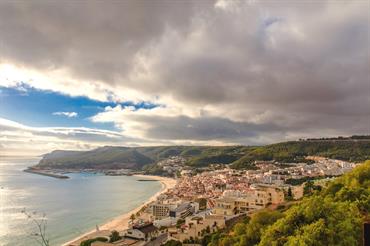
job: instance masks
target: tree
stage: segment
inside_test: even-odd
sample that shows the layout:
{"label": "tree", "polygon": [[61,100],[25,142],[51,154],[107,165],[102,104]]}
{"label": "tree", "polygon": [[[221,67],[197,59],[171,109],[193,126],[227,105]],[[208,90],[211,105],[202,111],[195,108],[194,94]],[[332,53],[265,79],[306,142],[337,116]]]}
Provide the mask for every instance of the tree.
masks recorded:
{"label": "tree", "polygon": [[326,229],[325,222],[323,219],[319,219],[318,221],[311,224],[305,226],[301,228],[302,233],[298,236],[294,237],[288,237],[287,243],[286,244],[287,246],[306,245],[325,246],[327,245],[325,241],[326,233]]}
{"label": "tree", "polygon": [[293,195],[291,187],[289,187],[287,193],[286,192],[286,196],[285,200],[290,201],[294,200],[293,199]]}
{"label": "tree", "polygon": [[135,214],[131,214],[130,219],[132,221],[136,220],[135,219]]}
{"label": "tree", "polygon": [[207,199],[203,198],[200,198],[195,201],[199,203],[199,208],[200,210],[204,210],[207,209]]}
{"label": "tree", "polygon": [[310,180],[306,182],[304,186],[303,193],[305,195],[310,195],[312,194],[314,189],[313,190],[314,186],[313,181]]}
{"label": "tree", "polygon": [[211,226],[207,226],[205,231],[207,232],[205,233],[210,233],[211,232],[210,227]]}
{"label": "tree", "polygon": [[46,229],[47,231],[47,223],[46,214],[42,214],[41,218],[39,220],[37,217],[37,212],[28,213],[25,209],[21,211],[21,212],[26,215],[29,220],[36,226],[37,230],[37,232],[31,234],[32,237],[36,240],[39,245],[45,246],[49,246],[50,244],[49,240],[47,236]]}
{"label": "tree", "polygon": [[203,246],[207,246],[211,241],[212,236],[208,234],[209,235],[204,235],[202,239],[201,240],[201,245]]}
{"label": "tree", "polygon": [[182,246],[182,243],[178,241],[174,240],[170,240],[166,242],[163,246]]}
{"label": "tree", "polygon": [[180,226],[185,223],[185,220],[183,219],[178,219],[176,223],[176,227],[178,228],[182,227]]}
{"label": "tree", "polygon": [[253,245],[258,243],[264,231],[267,227],[268,226],[273,224],[279,219],[283,217],[283,216],[280,212],[276,211],[271,211],[265,210],[253,215],[246,227],[246,238],[245,238],[248,244]]}
{"label": "tree", "polygon": [[224,237],[226,238],[221,239],[219,245],[222,246],[231,246],[236,242],[232,239],[234,238],[228,237]]}
{"label": "tree", "polygon": [[110,242],[115,242],[121,239],[122,237],[120,236],[118,231],[114,230],[111,232],[109,243]]}
{"label": "tree", "polygon": [[88,239],[84,241],[83,240],[80,244],[80,246],[92,246],[90,245],[94,242],[107,242],[108,240],[106,238],[102,237],[98,237],[93,239]]}
{"label": "tree", "polygon": [[246,225],[243,223],[238,223],[233,227],[233,231],[236,236],[242,235],[245,234],[246,230]]}
{"label": "tree", "polygon": [[[261,238],[260,246],[267,246],[272,241],[276,242],[276,246],[289,245],[358,245],[358,240],[361,234],[361,216],[356,205],[348,202],[336,202],[331,198],[325,198],[315,195],[290,208],[284,213],[284,217],[266,229]],[[302,243],[294,244],[298,242]]]}
{"label": "tree", "polygon": [[181,173],[178,169],[176,172],[176,177],[179,178],[181,177]]}

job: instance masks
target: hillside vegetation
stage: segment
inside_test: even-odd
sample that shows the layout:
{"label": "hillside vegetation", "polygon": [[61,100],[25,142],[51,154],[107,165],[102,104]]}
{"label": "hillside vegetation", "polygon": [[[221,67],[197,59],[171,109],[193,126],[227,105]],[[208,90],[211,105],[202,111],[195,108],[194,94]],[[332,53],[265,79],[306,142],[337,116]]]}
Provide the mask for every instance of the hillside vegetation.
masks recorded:
{"label": "hillside vegetation", "polygon": [[251,166],[254,160],[275,160],[281,162],[298,162],[305,161],[304,157],[310,155],[314,155],[343,160],[357,162],[366,161],[364,160],[370,159],[370,140],[364,141],[358,141],[340,140],[341,139],[333,141],[293,141],[280,143],[258,147],[253,148],[245,155],[231,164],[235,168],[245,168]]}
{"label": "hillside vegetation", "polygon": [[58,150],[56,157],[53,152],[47,155],[39,162],[38,167],[66,168],[74,168],[78,169],[83,168],[108,169],[120,169],[124,168],[131,169],[141,169],[145,165],[149,164],[153,162],[153,160],[137,151],[136,149],[123,147],[104,147],[89,151],[72,152],[67,151],[65,156]]}
{"label": "hillside vegetation", "polygon": [[103,147],[88,151],[64,151],[60,150],[54,151],[45,155],[38,165],[40,167],[69,168],[126,168],[140,170],[145,166],[156,170],[155,162],[173,156],[181,156],[187,159],[187,164],[192,167],[206,167],[213,163],[222,164],[231,164],[232,167],[238,169],[254,169],[254,160],[274,160],[282,162],[296,162],[307,161],[303,158],[308,155],[317,155],[331,158],[358,162],[370,159],[370,139],[364,139],[359,140],[355,139],[336,139],[334,140],[296,141],[286,142],[263,146],[169,146],[147,147]]}
{"label": "hillside vegetation", "polygon": [[264,246],[291,246],[295,245],[316,246],[328,246],[341,245],[345,246],[362,245],[362,232],[363,222],[369,217],[370,203],[370,160],[366,162],[349,173],[331,182],[328,187],[302,200],[284,211],[275,211],[263,210],[253,215],[249,220],[236,224],[230,232],[219,232],[212,235],[204,245],[215,246],[249,246],[253,245]]}

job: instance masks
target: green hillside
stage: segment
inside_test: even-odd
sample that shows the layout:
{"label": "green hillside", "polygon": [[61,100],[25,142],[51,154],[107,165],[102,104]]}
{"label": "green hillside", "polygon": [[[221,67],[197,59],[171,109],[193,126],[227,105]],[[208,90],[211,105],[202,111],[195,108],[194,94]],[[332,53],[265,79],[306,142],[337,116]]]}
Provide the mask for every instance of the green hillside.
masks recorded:
{"label": "green hillside", "polygon": [[134,148],[118,147],[103,147],[91,151],[87,151],[75,152],[71,155],[68,151],[65,156],[60,153],[56,156],[52,153],[46,156],[39,162],[38,167],[68,168],[82,169],[80,168],[111,169],[119,169],[121,168],[136,169],[140,170],[143,166],[153,162],[153,160],[146,156],[142,154]]}
{"label": "green hillside", "polygon": [[345,246],[362,245],[362,224],[368,218],[370,209],[370,160],[348,173],[332,182],[323,190],[307,197],[283,211],[274,211],[264,210],[252,215],[252,217],[241,223],[236,224],[230,232],[218,232],[208,237],[207,242],[203,242],[203,245],[216,246],[250,246],[254,245],[263,246],[291,246],[295,245],[316,246],[327,246],[341,245]]}
{"label": "green hillside", "polygon": [[192,167],[206,167],[212,164],[231,164],[231,167],[238,169],[254,169],[254,160],[274,160],[282,162],[298,162],[307,161],[303,158],[308,155],[317,155],[337,159],[360,162],[370,158],[370,139],[350,139],[352,138],[340,139],[339,138],[326,140],[294,141],[286,142],[263,146],[174,146],[138,147],[112,147],[108,146],[89,151],[64,151],[58,150],[45,155],[37,166],[44,167],[71,168],[127,168],[139,170],[145,166],[151,164],[151,168],[156,169],[155,163],[171,156],[181,156],[187,159],[186,164]]}
{"label": "green hillside", "polygon": [[298,162],[305,161],[304,157],[308,155],[316,155],[336,159],[359,162],[370,159],[370,140],[363,141],[349,140],[341,140],[339,139],[334,141],[292,141],[252,148],[251,148],[249,152],[239,159],[232,163],[233,168],[247,168],[252,166],[255,160],[275,160],[281,162]]}
{"label": "green hillside", "polygon": [[[242,158],[245,154],[249,152],[251,148],[242,146],[228,146],[224,147],[210,147],[203,149],[196,155],[192,155],[188,163],[189,166],[198,167],[205,167],[211,164],[217,163],[224,164],[229,164]],[[193,151],[194,153],[194,148]]]}

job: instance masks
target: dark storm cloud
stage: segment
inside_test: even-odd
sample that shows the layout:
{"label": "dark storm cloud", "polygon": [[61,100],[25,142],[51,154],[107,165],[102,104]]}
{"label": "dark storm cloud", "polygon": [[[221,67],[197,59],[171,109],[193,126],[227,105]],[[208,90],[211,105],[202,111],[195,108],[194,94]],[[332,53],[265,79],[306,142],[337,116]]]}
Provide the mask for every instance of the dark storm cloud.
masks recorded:
{"label": "dark storm cloud", "polygon": [[210,117],[194,118],[183,116],[178,117],[142,117],[138,120],[145,122],[149,122],[153,125],[147,131],[146,136],[152,138],[159,139],[163,138],[173,140],[225,140],[237,142],[247,138],[258,137],[258,135],[262,133],[269,134],[276,131],[282,131],[287,130],[282,127],[271,124],[257,124],[241,122],[236,122],[220,117]]}
{"label": "dark storm cloud", "polygon": [[[92,79],[101,79],[108,83],[113,83],[115,75],[126,73],[131,66],[132,56],[142,47],[161,36],[167,27],[185,28],[196,8],[191,1],[178,1],[174,2],[169,0],[157,1],[131,0],[127,1],[10,1],[0,1],[1,58],[33,66],[44,68],[51,68],[66,67],[74,72],[76,76],[81,76]],[[199,5],[205,5],[207,1]]]}
{"label": "dark storm cloud", "polygon": [[[330,11],[315,9],[311,12],[304,10],[307,4],[302,4],[299,9],[283,9],[279,6],[277,11],[269,6],[265,6],[270,15],[282,16],[283,20],[265,27],[264,20],[254,6],[243,9],[236,13],[222,13],[214,16],[209,20],[212,24],[207,25],[203,34],[205,38],[196,43],[205,47],[195,55],[188,56],[181,53],[183,42],[174,43],[176,52],[167,54],[164,50],[162,59],[156,68],[157,73],[163,72],[164,81],[160,90],[169,90],[185,101],[204,103],[250,103],[254,106],[266,104],[270,106],[302,105],[301,109],[305,110],[308,102],[315,104],[331,102],[343,102],[349,98],[360,97],[364,100],[369,96],[369,45],[368,41],[369,27],[369,15],[364,12],[358,13],[343,14],[334,8]],[[180,34],[179,40],[192,39],[186,34]],[[302,15],[299,19],[290,11],[296,11]],[[352,110],[352,105],[348,108],[341,108],[347,112]],[[331,8],[323,3],[322,8]],[[300,24],[295,30],[295,24]],[[343,3],[336,3],[339,7]],[[337,22],[330,19],[337,18]],[[152,89],[159,88],[155,85]]]}
{"label": "dark storm cloud", "polygon": [[21,2],[0,2],[0,61],[8,61],[41,69],[68,68],[76,78],[99,80],[105,85],[112,85],[112,93],[120,88],[129,88],[145,95],[158,96],[160,103],[172,103],[181,108],[203,110],[208,113],[195,117],[181,114],[175,117],[152,116],[148,119],[131,117],[132,120],[150,125],[145,135],[149,138],[175,140],[203,140],[222,139],[226,141],[245,142],[249,139],[268,135],[275,140],[287,137],[358,134],[370,132],[369,7],[369,1],[298,1],[294,3],[290,1],[224,1],[230,5],[223,8],[214,7],[215,1],[137,1]]}

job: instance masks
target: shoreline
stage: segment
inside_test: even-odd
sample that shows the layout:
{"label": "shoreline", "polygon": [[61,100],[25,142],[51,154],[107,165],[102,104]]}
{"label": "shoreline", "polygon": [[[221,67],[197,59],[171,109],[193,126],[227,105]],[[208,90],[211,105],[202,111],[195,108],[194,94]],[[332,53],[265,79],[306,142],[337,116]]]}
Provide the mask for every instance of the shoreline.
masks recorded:
{"label": "shoreline", "polygon": [[135,208],[116,217],[110,220],[99,226],[99,232],[95,229],[81,235],[61,245],[64,246],[79,246],[81,241],[88,239],[90,237],[95,237],[100,236],[109,235],[111,230],[122,231],[128,229],[128,223],[130,219],[131,214],[135,214],[143,208],[143,207],[156,200],[159,196],[175,186],[176,184],[176,180],[172,178],[150,175],[131,175],[134,177],[140,178],[151,179],[159,181],[162,185],[161,189],[147,200],[142,203],[139,207]]}

